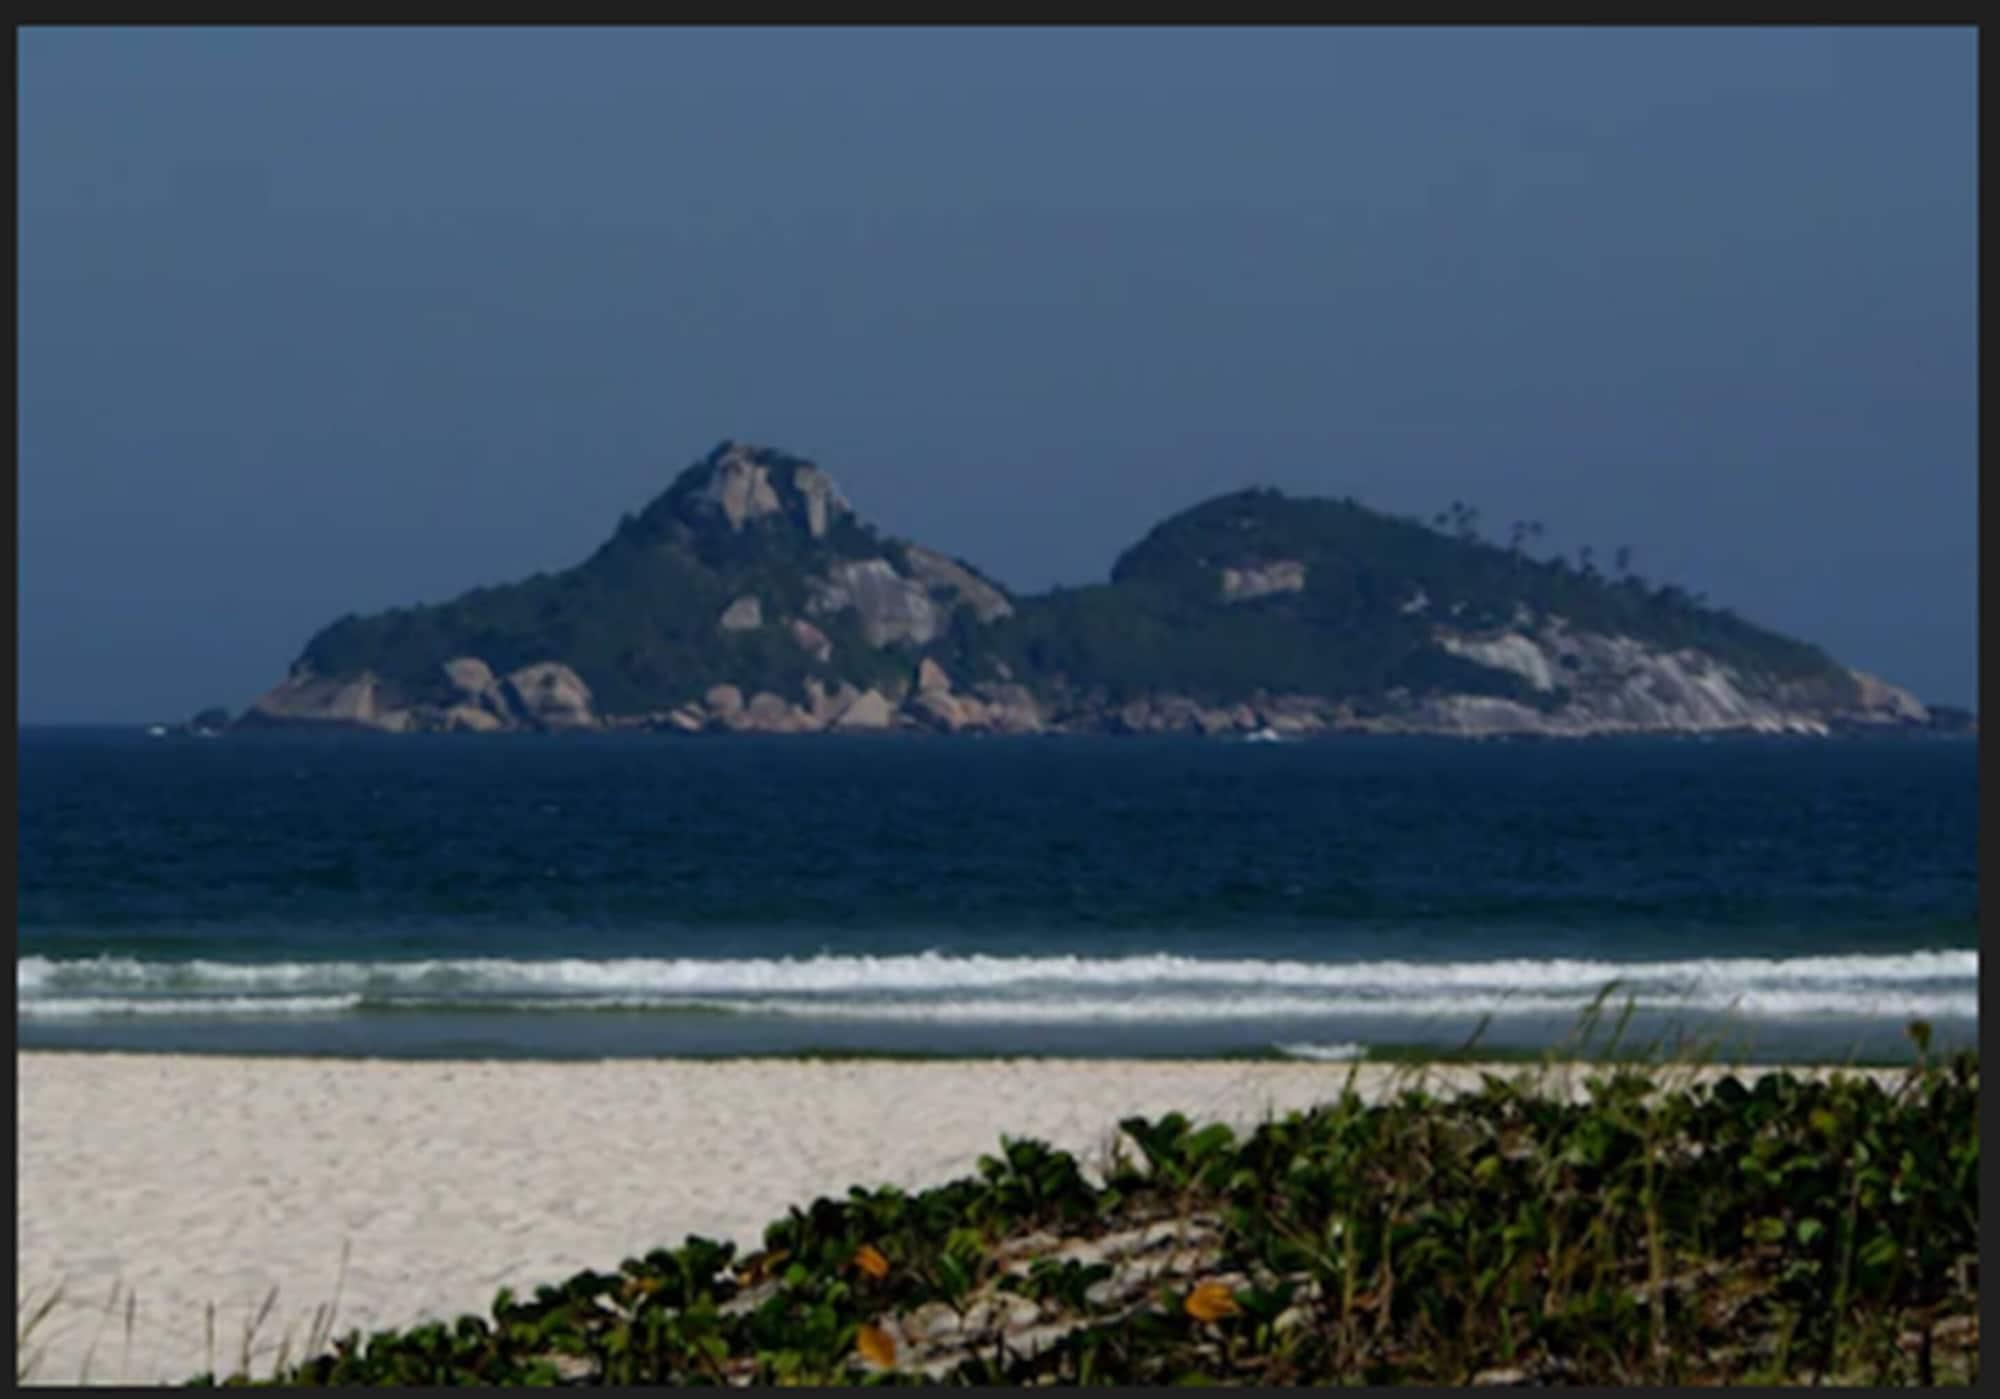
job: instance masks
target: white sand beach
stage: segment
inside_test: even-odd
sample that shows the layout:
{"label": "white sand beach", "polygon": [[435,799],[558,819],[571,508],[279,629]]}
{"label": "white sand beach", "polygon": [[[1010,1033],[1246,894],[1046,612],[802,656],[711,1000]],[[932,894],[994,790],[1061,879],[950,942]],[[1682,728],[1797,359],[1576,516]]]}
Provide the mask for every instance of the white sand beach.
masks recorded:
{"label": "white sand beach", "polygon": [[[338,1329],[380,1327],[486,1309],[502,1284],[523,1291],[702,1233],[751,1245],[785,1208],[861,1184],[933,1185],[966,1173],[1006,1135],[1033,1136],[1096,1160],[1123,1116],[1173,1111],[1243,1125],[1338,1094],[1351,1066],[1342,1063],[618,1061],[593,1063],[407,1062],[22,1052],[17,1056],[18,1300],[32,1304],[60,1282],[65,1295],[28,1347],[45,1348],[29,1381],[77,1383],[88,1355],[90,1382],[178,1382],[207,1367],[206,1312],[215,1306],[215,1363],[230,1368],[242,1352],[244,1327],[274,1286],[278,1297],[253,1347],[262,1373],[288,1331],[297,1347],[317,1306],[338,1297]],[[1356,1084],[1378,1095],[1400,1071],[1367,1065]],[[1430,1069],[1434,1086],[1478,1081],[1476,1068]],[[134,1297],[129,1351],[124,1317]]]}

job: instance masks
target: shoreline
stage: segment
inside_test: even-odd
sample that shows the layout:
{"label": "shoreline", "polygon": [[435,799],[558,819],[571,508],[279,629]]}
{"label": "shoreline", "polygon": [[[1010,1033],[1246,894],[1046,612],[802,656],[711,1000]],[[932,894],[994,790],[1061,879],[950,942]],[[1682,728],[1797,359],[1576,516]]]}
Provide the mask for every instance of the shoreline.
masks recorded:
{"label": "shoreline", "polygon": [[151,735],[152,723],[39,723],[20,726],[25,732],[109,732],[160,739],[235,738],[316,734],[331,737],[363,735],[385,738],[557,739],[654,738],[707,741],[749,738],[834,738],[876,742],[901,738],[974,740],[1177,739],[1212,744],[1266,746],[1342,740],[1395,739],[1449,739],[1470,742],[1581,742],[1631,740],[1668,740],[1702,742],[1781,739],[1826,742],[1884,739],[1905,741],[1978,740],[1978,726],[1829,724],[1825,732],[1748,726],[1705,728],[1603,728],[1470,730],[1445,726],[1403,727],[1331,726],[1322,729],[1284,733],[1274,739],[1253,739],[1245,732],[1211,733],[1177,729],[1129,731],[1110,726],[1078,727],[1049,726],[1034,731],[942,730],[914,723],[873,730],[705,729],[693,732],[612,721],[593,728],[551,729],[401,731],[354,722],[264,722],[234,725],[223,731],[204,734],[173,731]]}
{"label": "shoreline", "polygon": [[[1354,1066],[1373,1071],[1446,1069],[1514,1074],[1537,1070],[1625,1068],[1655,1070],[1698,1064],[1704,1073],[1821,1073],[1849,1071],[1900,1075],[1916,1065],[1914,1056],[1765,1056],[1754,1059],[1662,1055],[1649,1049],[1566,1054],[1550,1050],[1493,1047],[1470,1051],[1394,1045],[1371,1047],[1358,1054],[1320,1056],[1277,1049],[1249,1050],[1222,1049],[1198,1053],[1125,1051],[1094,1055],[1058,1051],[1040,1052],[818,1048],[736,1051],[639,1052],[615,1054],[530,1052],[483,1054],[359,1053],[335,1049],[150,1048],[49,1043],[17,1044],[17,1055],[86,1056],[132,1060],[183,1059],[278,1063],[430,1066],[434,1067],[517,1066],[585,1067],[601,1065],[868,1064],[931,1066],[1014,1064],[1078,1066],[1133,1064],[1151,1066],[1188,1065],[1291,1067],[1327,1071]],[[1962,1047],[1948,1041],[1937,1053]]]}
{"label": "shoreline", "polygon": [[[1337,1096],[1349,1082],[1365,1097],[1380,1097],[1420,1075],[1442,1092],[1478,1086],[1482,1069],[1513,1077],[1536,1064],[1064,1059],[391,1060],[23,1050],[17,1051],[18,1300],[30,1305],[63,1280],[65,1297],[33,1339],[45,1349],[31,1382],[74,1383],[94,1339],[93,1382],[179,1382],[206,1368],[207,1312],[213,1305],[218,1363],[234,1364],[247,1324],[274,1287],[278,1295],[251,1349],[267,1366],[287,1332],[298,1346],[318,1306],[340,1296],[336,1329],[385,1327],[485,1310],[501,1285],[523,1291],[699,1234],[749,1245],[790,1208],[861,1185],[924,1188],[967,1174],[1007,1136],[1037,1138],[1093,1166],[1126,1116],[1177,1112],[1238,1127]],[[1864,1072],[1895,1082],[1901,1070],[1779,1065],[1794,1074]],[[1765,1065],[1684,1069],[1699,1078],[1760,1075]],[[129,1362],[125,1355],[126,1306],[134,1313]]]}

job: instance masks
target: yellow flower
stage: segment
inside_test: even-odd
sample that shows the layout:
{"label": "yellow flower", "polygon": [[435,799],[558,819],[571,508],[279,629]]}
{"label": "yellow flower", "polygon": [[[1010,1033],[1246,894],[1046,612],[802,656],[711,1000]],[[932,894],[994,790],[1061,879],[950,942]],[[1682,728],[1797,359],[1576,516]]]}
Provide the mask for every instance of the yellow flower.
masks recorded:
{"label": "yellow flower", "polygon": [[890,1269],[889,1263],[885,1256],[871,1244],[863,1244],[853,1259],[854,1265],[874,1279],[878,1281],[886,1277]]}
{"label": "yellow flower", "polygon": [[1185,1309],[1189,1315],[1202,1322],[1215,1322],[1225,1317],[1238,1314],[1240,1309],[1230,1288],[1221,1282],[1211,1281],[1198,1285],[1187,1295]]}
{"label": "yellow flower", "polygon": [[893,1367],[896,1357],[896,1347],[892,1338],[882,1329],[870,1323],[863,1323],[858,1330],[856,1338],[857,1351],[870,1363],[881,1368]]}

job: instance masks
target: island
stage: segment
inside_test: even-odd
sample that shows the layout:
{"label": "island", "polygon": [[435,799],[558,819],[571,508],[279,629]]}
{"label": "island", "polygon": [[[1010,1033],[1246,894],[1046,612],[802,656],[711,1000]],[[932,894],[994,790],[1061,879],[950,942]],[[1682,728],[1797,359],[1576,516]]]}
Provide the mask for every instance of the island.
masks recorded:
{"label": "island", "polygon": [[471,591],[448,602],[338,619],[310,639],[282,682],[249,706],[231,727],[332,726],[397,733],[661,731],[671,733],[1183,734],[1272,741],[1350,732],[1556,738],[1622,734],[1974,732],[1972,714],[1927,706],[1911,693],[1674,586],[1641,579],[1620,549],[1608,574],[1585,548],[1575,560],[1534,554],[1537,523],[1514,523],[1505,544],[1481,537],[1476,511],[1459,503],[1428,521],[1385,514],[1348,499],[1294,498],[1268,488],[1227,493],[1166,519],[1116,560],[1105,583],[1018,595],[966,560],[883,533],[860,516],[820,466],[780,450],[724,440],[572,569]]}

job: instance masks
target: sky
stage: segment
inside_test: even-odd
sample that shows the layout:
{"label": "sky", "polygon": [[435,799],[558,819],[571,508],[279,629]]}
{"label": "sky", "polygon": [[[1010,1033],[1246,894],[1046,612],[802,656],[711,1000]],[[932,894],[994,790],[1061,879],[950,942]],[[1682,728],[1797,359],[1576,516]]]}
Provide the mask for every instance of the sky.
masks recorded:
{"label": "sky", "polygon": [[19,712],[22,722],[141,722],[250,703],[330,620],[569,566],[722,438],[774,445],[821,462],[872,523],[970,560],[1018,591],[1094,581],[1157,520],[1217,493],[1258,484],[1424,516],[1464,499],[1489,523],[1541,519],[1548,551],[1630,548],[1637,572],[1679,584],[1943,703],[1976,703],[1976,35],[1974,30],[338,30],[20,30],[18,307]]}

